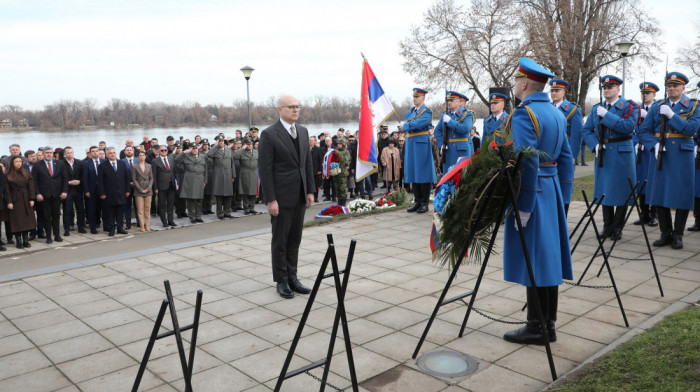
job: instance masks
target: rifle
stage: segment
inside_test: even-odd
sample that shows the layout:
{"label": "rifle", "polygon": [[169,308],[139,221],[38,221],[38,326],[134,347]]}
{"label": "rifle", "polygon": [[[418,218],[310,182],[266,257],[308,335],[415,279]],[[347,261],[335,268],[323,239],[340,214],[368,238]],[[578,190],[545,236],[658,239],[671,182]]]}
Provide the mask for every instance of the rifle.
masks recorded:
{"label": "rifle", "polygon": [[[602,124],[602,117],[599,116],[598,131],[598,144],[599,146],[597,154],[598,163],[598,167],[603,167],[603,159],[605,148],[605,142],[604,127]],[[602,106],[603,104],[603,86],[602,77],[599,80],[599,105]]]}
{"label": "rifle", "polygon": [[[662,170],[662,164],[665,146],[666,139],[667,123],[667,119],[665,115],[661,115],[660,124],[660,134],[659,147],[657,162],[657,171]],[[665,105],[668,97],[667,89],[665,85],[668,77],[668,55],[667,57],[666,68],[664,82],[664,101],[661,103]]]}
{"label": "rifle", "polygon": [[[446,156],[448,148],[449,141],[447,125],[443,121],[443,129],[444,127],[443,136],[443,143],[441,151],[441,166],[446,165]],[[445,95],[445,114],[449,113],[448,112],[448,106],[447,83],[445,87],[446,92]],[[439,119],[442,121],[442,118]]]}

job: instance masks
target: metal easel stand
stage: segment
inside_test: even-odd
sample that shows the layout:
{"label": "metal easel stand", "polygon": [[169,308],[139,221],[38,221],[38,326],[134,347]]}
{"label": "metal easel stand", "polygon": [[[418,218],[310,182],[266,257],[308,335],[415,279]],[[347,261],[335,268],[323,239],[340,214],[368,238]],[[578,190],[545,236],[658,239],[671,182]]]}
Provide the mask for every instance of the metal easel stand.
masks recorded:
{"label": "metal easel stand", "polygon": [[[357,240],[351,240],[348,256],[344,270],[339,270],[332,234],[327,234],[328,247],[315,282],[310,294],[303,314],[276,384],[274,391],[279,392],[283,381],[303,373],[306,373],[321,383],[320,392],[324,392],[326,385],[336,390],[341,390],[327,382],[335,342],[337,335],[339,324],[342,324],[343,335],[353,391],[359,392],[353,356],[344,303],[344,299],[348,283],[355,248]],[[326,358],[293,371],[287,372],[317,294],[322,280],[333,276],[338,302]],[[320,380],[308,371],[324,366],[323,376]],[[333,273],[324,274],[330,260]],[[343,273],[343,280],[341,285],[340,277]]]}
{"label": "metal easel stand", "polygon": [[[518,168],[522,159],[522,154],[519,154],[515,163],[512,159],[512,154],[506,157],[503,151],[499,150],[503,161],[498,177],[498,181],[505,181],[508,186],[493,231],[482,265],[473,290],[467,292],[448,299],[445,297],[468,250],[474,238],[474,232],[471,233],[462,249],[445,286],[411,358],[416,358],[440,307],[467,297],[471,297],[464,320],[460,329],[459,337],[462,337],[469,317],[490,256],[497,237],[499,228],[508,206],[512,208],[514,215],[527,268],[531,287],[537,287],[534,277],[531,262],[523,233],[523,229],[515,199],[515,192],[512,175]],[[553,380],[557,379],[556,373],[549,341],[549,334],[546,321],[544,320],[537,290],[534,290],[535,308],[536,308],[551,373]],[[494,193],[495,185],[489,189],[486,200],[490,200]],[[486,209],[481,209],[476,220],[478,223],[483,217]]]}
{"label": "metal easel stand", "polygon": [[[192,374],[200,314],[203,294],[202,290],[197,291],[194,319],[192,324],[180,327],[179,324],[169,281],[165,280],[164,282],[166,297],[162,302],[155,324],[150,337],[134,383],[132,388],[132,392],[137,391],[154,345],[155,341],[167,337],[174,335],[176,341],[186,388],[185,392],[192,392],[191,378]],[[166,307],[169,307],[172,322],[173,326],[173,330],[158,334],[160,328],[166,311]],[[189,354],[189,360],[186,359],[181,333],[191,329],[192,333]]]}

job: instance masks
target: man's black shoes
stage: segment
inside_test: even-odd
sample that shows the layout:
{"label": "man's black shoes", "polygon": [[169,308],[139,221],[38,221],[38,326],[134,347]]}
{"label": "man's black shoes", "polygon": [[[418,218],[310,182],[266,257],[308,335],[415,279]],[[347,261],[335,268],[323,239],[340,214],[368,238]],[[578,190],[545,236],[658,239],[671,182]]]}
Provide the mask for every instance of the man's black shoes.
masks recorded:
{"label": "man's black shoes", "polygon": [[658,240],[654,241],[653,246],[658,247],[659,247],[671,244],[673,240],[673,236],[670,234],[662,234],[660,238]]}
{"label": "man's black shoes", "polygon": [[276,286],[278,294],[283,298],[288,299],[290,299],[294,297],[294,295],[289,286],[286,282],[278,282]]}
{"label": "man's black shoes", "polygon": [[420,207],[418,208],[416,212],[419,213],[425,213],[429,211],[428,204],[426,203],[421,203]]}
{"label": "man's black shoes", "polygon": [[682,235],[673,235],[671,245],[672,249],[682,249],[683,247]]}
{"label": "man's black shoes", "polygon": [[[504,340],[514,343],[524,344],[545,345],[544,336],[541,332],[539,325],[535,323],[528,323],[526,326],[516,330],[507,332],[504,335]],[[551,333],[547,338],[551,341],[556,341],[556,335]],[[554,340],[549,339],[554,336]]]}
{"label": "man's black shoes", "polygon": [[414,205],[406,210],[408,211],[406,212],[415,212],[421,207],[421,203],[415,202],[414,201]]}
{"label": "man's black shoes", "polygon": [[300,294],[307,294],[311,292],[311,289],[305,286],[297,279],[293,279],[289,282],[289,286],[291,289],[293,291]]}

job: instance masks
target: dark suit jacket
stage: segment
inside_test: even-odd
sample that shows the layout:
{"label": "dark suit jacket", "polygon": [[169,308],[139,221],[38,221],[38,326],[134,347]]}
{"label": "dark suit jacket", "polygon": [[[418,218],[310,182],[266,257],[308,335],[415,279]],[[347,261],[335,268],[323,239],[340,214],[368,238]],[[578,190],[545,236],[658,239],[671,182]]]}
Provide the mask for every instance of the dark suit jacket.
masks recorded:
{"label": "dark suit jacket", "polygon": [[[324,154],[323,154],[320,147],[316,146],[315,146],[310,149],[310,153],[312,161],[312,166],[313,174],[316,175],[316,173],[322,171],[322,162]],[[314,185],[318,185],[320,184],[316,184]]]}
{"label": "dark suit jacket", "polygon": [[109,160],[106,160],[98,166],[97,191],[96,195],[99,197],[106,194],[106,198],[102,202],[106,205],[110,206],[123,205],[126,203],[126,192],[131,192],[129,186],[129,176],[126,164],[122,160],[117,160],[117,171],[115,171]]}
{"label": "dark suit jacket", "polygon": [[138,160],[136,157],[132,157],[131,160],[132,162],[131,169],[130,171],[129,166],[127,163],[127,158],[125,157],[121,159],[125,164],[127,168],[127,170],[129,174],[129,182],[133,182],[133,176],[132,174],[133,166],[138,164]]}
{"label": "dark suit jacket", "polygon": [[168,171],[161,157],[154,158],[151,163],[153,174],[153,178],[154,190],[167,190],[171,188],[176,190],[175,184],[175,180],[177,177],[177,173],[174,159],[170,154],[167,157],[170,171]]}
{"label": "dark suit jacket", "polygon": [[[97,182],[98,174],[95,170],[93,160],[90,158],[83,160],[83,192],[91,192],[91,197],[95,195],[97,191]],[[106,160],[104,159],[99,159],[100,164]]]}
{"label": "dark suit jacket", "polygon": [[61,193],[67,193],[68,189],[68,176],[64,161],[57,160],[53,160],[53,175],[49,175],[49,170],[45,160],[41,160],[40,162],[37,162],[32,170],[32,176],[35,182],[36,195],[40,194],[45,198],[50,198],[52,197],[59,198]]}
{"label": "dark suit jacket", "polygon": [[259,147],[259,168],[265,203],[276,200],[281,208],[291,208],[296,206],[299,201],[300,195],[313,194],[315,187],[313,176],[313,165],[308,145],[308,132],[305,127],[295,124],[297,131],[297,136],[300,147],[299,157],[288,133],[279,120],[261,133]]}
{"label": "dark suit jacket", "polygon": [[78,159],[74,159],[72,168],[68,162],[64,160],[64,167],[65,165],[68,181],[75,180],[80,180],[80,185],[69,185],[69,190],[72,191],[83,192],[83,162]]}

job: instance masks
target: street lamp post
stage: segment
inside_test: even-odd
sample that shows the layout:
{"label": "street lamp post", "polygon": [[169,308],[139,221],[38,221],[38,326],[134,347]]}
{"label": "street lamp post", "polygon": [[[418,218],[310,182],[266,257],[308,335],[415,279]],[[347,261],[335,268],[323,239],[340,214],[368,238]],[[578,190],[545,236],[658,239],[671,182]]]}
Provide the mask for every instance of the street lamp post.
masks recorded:
{"label": "street lamp post", "polygon": [[251,75],[254,70],[254,68],[247,66],[244,67],[240,69],[244,76],[246,80],[247,93],[247,97],[248,119],[248,127],[249,131],[252,126],[250,108],[249,82]]}
{"label": "street lamp post", "polygon": [[623,97],[626,97],[625,93],[625,89],[626,83],[625,84],[626,68],[626,58],[629,53],[631,48],[634,44],[634,42],[628,41],[619,41],[616,45],[622,57],[623,61],[623,78],[622,93]]}

